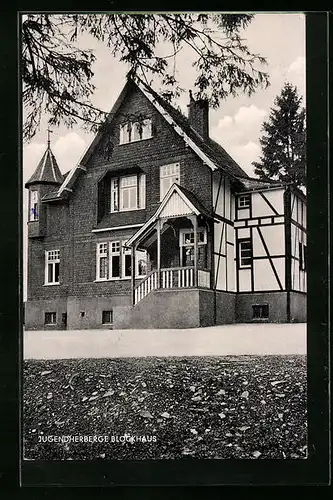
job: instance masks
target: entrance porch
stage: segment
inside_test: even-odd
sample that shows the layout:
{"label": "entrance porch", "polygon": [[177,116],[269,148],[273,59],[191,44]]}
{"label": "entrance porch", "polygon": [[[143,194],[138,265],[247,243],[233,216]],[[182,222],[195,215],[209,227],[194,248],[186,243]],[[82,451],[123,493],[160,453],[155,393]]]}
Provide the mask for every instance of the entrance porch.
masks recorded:
{"label": "entrance porch", "polygon": [[205,210],[201,210],[188,200],[178,185],[174,184],[170,189],[154,216],[127,242],[127,246],[131,248],[132,262],[131,268],[134,269],[136,260],[136,252],[144,250],[147,254],[147,275],[138,283],[135,279],[135,273],[131,272],[132,294],[132,305],[136,305],[152,291],[157,289],[212,288],[213,244],[213,219]]}

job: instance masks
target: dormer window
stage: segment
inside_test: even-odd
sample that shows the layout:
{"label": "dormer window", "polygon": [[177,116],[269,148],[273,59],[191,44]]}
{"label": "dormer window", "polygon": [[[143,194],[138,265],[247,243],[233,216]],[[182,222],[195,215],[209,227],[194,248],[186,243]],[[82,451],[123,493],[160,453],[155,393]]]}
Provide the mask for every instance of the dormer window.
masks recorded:
{"label": "dormer window", "polygon": [[38,219],[38,191],[36,190],[32,190],[31,192],[30,190],[29,209],[29,221],[37,221]]}
{"label": "dormer window", "polygon": [[133,122],[134,121],[123,123],[125,124],[120,125],[120,138],[119,143],[124,144],[132,142],[135,142],[151,138],[152,136],[152,122],[150,118],[142,120]]}
{"label": "dormer window", "polygon": [[111,178],[111,212],[120,212],[141,209],[145,209],[145,174],[135,174],[135,175],[116,177]]}

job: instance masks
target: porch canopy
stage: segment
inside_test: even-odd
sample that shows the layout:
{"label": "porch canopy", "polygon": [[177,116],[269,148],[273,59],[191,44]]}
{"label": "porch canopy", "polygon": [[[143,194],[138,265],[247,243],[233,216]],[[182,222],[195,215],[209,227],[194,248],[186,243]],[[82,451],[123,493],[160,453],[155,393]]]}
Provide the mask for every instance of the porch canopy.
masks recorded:
{"label": "porch canopy", "polygon": [[[153,216],[127,241],[126,246],[132,249],[132,287],[134,304],[153,289],[158,288],[164,288],[198,286],[198,245],[205,243],[210,255],[212,247],[210,226],[215,219],[190,191],[174,183],[170,188]],[[161,237],[171,226],[171,220],[183,221],[188,220],[191,224],[192,239],[191,246],[193,262],[193,267],[185,266],[181,257],[180,267],[173,267],[165,268],[161,263]],[[156,260],[155,267],[137,287],[135,287],[135,275],[134,268],[136,249],[149,249],[156,241]],[[210,271],[201,269],[201,275],[205,280],[205,287],[210,287]],[[205,226],[204,241],[199,243],[202,232],[199,226]],[[176,286],[173,277],[176,271],[179,277]],[[162,249],[165,253],[168,242]],[[211,261],[207,267],[211,268]],[[186,231],[184,228],[179,231]]]}

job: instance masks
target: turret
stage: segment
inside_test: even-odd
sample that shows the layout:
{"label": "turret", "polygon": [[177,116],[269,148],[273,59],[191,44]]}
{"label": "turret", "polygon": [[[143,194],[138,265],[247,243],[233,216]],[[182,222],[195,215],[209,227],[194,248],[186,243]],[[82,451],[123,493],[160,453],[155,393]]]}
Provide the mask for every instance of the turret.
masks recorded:
{"label": "turret", "polygon": [[50,147],[50,130],[48,130],[48,141],[47,148],[30,179],[25,183],[25,187],[29,190],[28,217],[28,237],[40,237],[45,235],[46,227],[46,206],[42,206],[41,201],[44,195],[57,188],[63,183],[63,177],[58,166],[56,159]]}

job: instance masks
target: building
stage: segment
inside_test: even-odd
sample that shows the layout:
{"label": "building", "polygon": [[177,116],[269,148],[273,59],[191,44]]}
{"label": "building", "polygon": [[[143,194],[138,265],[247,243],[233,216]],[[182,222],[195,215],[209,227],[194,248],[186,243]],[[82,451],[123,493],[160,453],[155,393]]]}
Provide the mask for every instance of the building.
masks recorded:
{"label": "building", "polygon": [[79,163],[68,174],[62,175],[49,145],[35,172],[26,184],[29,194],[28,247],[28,292],[25,315],[26,329],[146,328],[182,328],[241,322],[263,321],[276,322],[306,321],[306,198],[297,188],[274,181],[264,182],[249,177],[221,146],[208,136],[208,102],[190,99],[187,118],[140,80],[129,77],[108,118],[107,123],[97,135]]}

